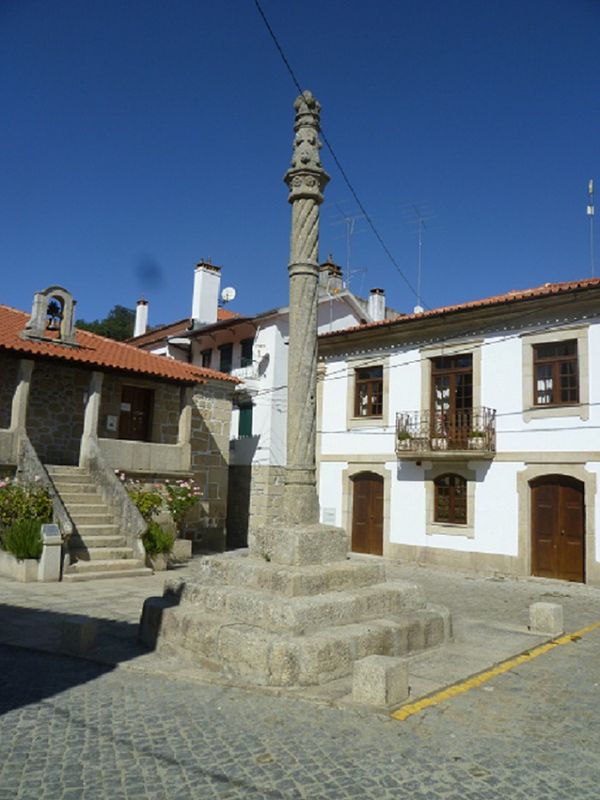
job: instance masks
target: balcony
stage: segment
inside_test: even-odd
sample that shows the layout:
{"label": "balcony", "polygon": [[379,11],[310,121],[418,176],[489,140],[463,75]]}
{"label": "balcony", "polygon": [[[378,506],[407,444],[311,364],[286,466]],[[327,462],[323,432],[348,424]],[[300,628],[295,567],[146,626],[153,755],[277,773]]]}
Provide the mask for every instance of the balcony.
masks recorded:
{"label": "balcony", "polygon": [[398,458],[418,460],[423,459],[492,459],[496,450],[496,410],[482,407],[452,414],[443,412],[418,412],[398,413],[396,419],[396,450]]}

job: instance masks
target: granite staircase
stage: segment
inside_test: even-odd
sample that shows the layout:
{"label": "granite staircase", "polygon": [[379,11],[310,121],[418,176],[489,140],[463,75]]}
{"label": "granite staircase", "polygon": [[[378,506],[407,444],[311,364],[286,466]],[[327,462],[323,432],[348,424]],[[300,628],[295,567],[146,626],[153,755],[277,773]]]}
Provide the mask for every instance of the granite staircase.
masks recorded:
{"label": "granite staircase", "polygon": [[108,578],[145,576],[152,574],[141,559],[136,557],[133,550],[120,530],[112,509],[104,500],[90,473],[85,468],[66,466],[46,466],[48,473],[73,523],[74,531],[69,542],[70,564],[64,568],[63,581],[79,581]]}

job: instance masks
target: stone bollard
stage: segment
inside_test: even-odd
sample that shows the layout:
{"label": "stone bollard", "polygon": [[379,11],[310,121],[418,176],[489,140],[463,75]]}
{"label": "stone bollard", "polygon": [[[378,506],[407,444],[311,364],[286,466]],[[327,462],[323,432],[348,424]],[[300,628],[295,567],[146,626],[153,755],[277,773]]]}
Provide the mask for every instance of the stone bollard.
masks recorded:
{"label": "stone bollard", "polygon": [[563,607],[559,604],[544,602],[537,602],[530,605],[529,610],[529,629],[532,633],[547,634],[554,636],[558,636],[564,633],[563,612]]}
{"label": "stone bollard", "polygon": [[79,615],[74,615],[64,619],[61,628],[61,650],[75,655],[82,655],[86,653],[94,647],[96,643],[98,625],[97,620]]}
{"label": "stone bollard", "polygon": [[409,694],[408,677],[408,660],[380,655],[371,655],[354,662],[352,698],[354,702],[381,707],[387,707],[397,705],[407,699]]}
{"label": "stone bollard", "polygon": [[62,545],[62,539],[58,525],[54,524],[44,524],[41,528],[41,532],[43,543],[43,549],[38,568],[38,580],[45,582],[52,582],[60,580]]}

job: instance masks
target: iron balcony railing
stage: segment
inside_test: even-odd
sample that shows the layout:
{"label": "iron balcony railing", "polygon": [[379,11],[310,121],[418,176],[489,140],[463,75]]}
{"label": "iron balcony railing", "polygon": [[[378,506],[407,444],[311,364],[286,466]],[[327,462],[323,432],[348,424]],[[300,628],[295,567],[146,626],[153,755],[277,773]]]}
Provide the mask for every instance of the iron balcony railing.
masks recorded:
{"label": "iron balcony railing", "polygon": [[496,447],[496,410],[484,407],[457,412],[440,412],[419,411],[396,414],[396,449],[399,456],[408,456],[433,453],[473,451],[473,454],[494,454]]}

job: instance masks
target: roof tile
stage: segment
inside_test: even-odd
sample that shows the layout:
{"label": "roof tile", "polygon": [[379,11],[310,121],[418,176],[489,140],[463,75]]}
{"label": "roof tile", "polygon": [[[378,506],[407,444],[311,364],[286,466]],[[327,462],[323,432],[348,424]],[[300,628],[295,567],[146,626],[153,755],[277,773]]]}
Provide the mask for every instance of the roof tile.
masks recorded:
{"label": "roof tile", "polygon": [[0,304],[0,350],[9,351],[25,356],[55,359],[91,367],[99,367],[150,376],[183,383],[203,383],[210,379],[238,383],[237,379],[229,375],[149,353],[128,344],[112,340],[87,331],[77,330],[76,335],[77,346],[21,338],[21,334],[29,318],[29,314]]}

